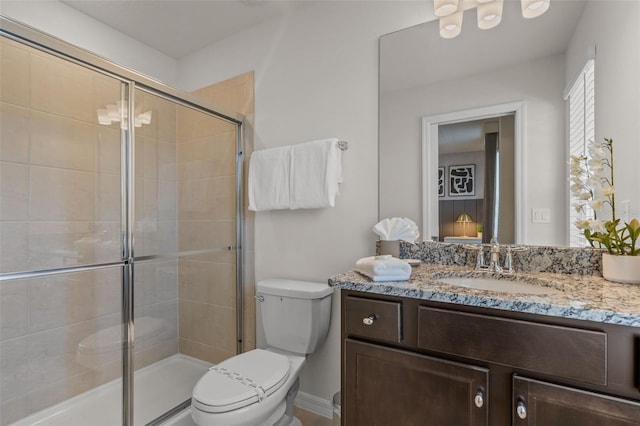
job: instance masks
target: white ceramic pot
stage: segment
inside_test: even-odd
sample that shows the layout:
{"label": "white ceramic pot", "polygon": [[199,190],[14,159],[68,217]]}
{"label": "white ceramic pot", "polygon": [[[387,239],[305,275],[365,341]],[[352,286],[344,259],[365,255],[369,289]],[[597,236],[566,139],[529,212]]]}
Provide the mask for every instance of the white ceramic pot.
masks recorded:
{"label": "white ceramic pot", "polygon": [[607,253],[603,253],[602,262],[602,272],[603,276],[606,280],[623,283],[640,284],[640,256],[628,256],[612,255]]}

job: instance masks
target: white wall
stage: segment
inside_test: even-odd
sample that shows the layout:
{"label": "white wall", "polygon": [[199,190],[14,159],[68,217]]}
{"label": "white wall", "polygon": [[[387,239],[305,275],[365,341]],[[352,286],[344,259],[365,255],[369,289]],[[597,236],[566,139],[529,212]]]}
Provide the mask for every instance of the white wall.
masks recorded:
{"label": "white wall", "polygon": [[1,0],[0,5],[0,13],[7,17],[28,25],[77,46],[95,53],[116,63],[171,85],[175,86],[177,79],[177,62],[172,58],[123,34],[116,30],[56,0],[37,1],[13,0]]}
{"label": "white wall", "polygon": [[[525,138],[523,156],[525,167],[523,171],[525,189],[522,220],[526,222],[525,243],[535,245],[564,245],[565,211],[564,108],[562,97],[564,70],[564,54],[548,57],[463,78],[438,83],[430,86],[381,93],[381,139],[395,142],[381,147],[380,155],[388,159],[381,165],[380,178],[386,183],[381,186],[381,196],[385,201],[381,208],[381,216],[407,216],[418,222],[421,217],[421,163],[422,117],[520,101],[525,101],[524,122]],[[530,208],[551,208],[552,222],[548,224],[531,224],[529,218]],[[402,185],[403,191],[393,190]]]}
{"label": "white wall", "polygon": [[[344,183],[335,207],[330,209],[260,212],[256,215],[256,280],[274,277],[294,278],[325,282],[329,276],[351,269],[358,258],[373,254],[376,238],[371,229],[378,219],[378,118],[378,39],[381,35],[430,19],[429,5],[422,2],[328,2],[299,10],[284,19],[258,26],[187,57],[179,62],[180,86],[186,90],[193,90],[250,70],[255,70],[256,87],[255,150],[328,137],[337,137],[349,142],[349,150],[343,154]],[[331,327],[327,342],[322,349],[310,357],[301,379],[301,391],[329,400],[340,387],[339,305],[336,293]]]}
{"label": "white wall", "polygon": [[596,53],[595,66],[595,101],[596,141],[602,141],[605,137],[614,139],[616,204],[618,216],[622,214],[621,208],[623,200],[631,200],[630,213],[632,217],[640,217],[640,169],[637,162],[640,157],[640,90],[640,50],[637,45],[640,38],[640,1],[608,1],[588,4],[567,50],[566,82],[568,86],[577,73],[584,65],[590,51],[595,46]]}

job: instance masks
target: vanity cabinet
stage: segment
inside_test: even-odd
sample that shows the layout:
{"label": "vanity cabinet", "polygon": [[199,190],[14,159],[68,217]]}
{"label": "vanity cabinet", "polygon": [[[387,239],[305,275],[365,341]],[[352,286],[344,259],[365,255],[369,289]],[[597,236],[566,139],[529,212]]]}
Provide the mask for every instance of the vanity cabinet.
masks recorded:
{"label": "vanity cabinet", "polygon": [[381,295],[342,289],[342,424],[348,426],[402,425],[441,426],[453,425],[530,426],[640,425],[640,328],[629,327],[435,302],[403,297]]}

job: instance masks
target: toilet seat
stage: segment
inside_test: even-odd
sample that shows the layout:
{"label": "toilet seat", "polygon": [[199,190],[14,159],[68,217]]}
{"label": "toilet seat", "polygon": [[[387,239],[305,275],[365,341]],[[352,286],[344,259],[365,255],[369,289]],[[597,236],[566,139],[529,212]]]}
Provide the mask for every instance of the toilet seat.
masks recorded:
{"label": "toilet seat", "polygon": [[221,413],[236,410],[260,402],[265,398],[277,391],[287,380],[290,370],[290,362],[289,357],[261,349],[256,349],[233,357],[213,367],[198,381],[193,392],[192,404],[199,410],[210,413]]}

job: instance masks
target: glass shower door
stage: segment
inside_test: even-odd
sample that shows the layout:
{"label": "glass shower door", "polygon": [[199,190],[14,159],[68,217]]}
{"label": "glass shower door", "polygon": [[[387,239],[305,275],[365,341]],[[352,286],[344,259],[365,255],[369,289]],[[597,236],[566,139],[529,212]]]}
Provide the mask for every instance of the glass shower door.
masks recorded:
{"label": "glass shower door", "polygon": [[[135,380],[135,425],[142,425],[162,415],[170,409],[188,401],[196,382],[211,365],[236,354],[236,146],[236,125],[152,91],[135,89],[136,116],[143,115],[151,119],[135,128],[135,195],[134,266],[135,348],[134,352]],[[154,374],[155,370],[162,370],[161,377]]]}
{"label": "glass shower door", "polygon": [[64,425],[64,415],[74,411],[82,420],[92,409],[91,405],[78,405],[72,410],[68,400],[84,393],[102,394],[109,409],[103,424],[119,424],[122,416],[122,386],[115,385],[107,394],[102,385],[120,380],[122,369],[122,294],[121,151],[126,134],[119,123],[100,125],[101,112],[106,106],[126,103],[127,83],[3,37],[1,41],[0,142],[0,424],[32,424],[37,420],[56,416]]}
{"label": "glass shower door", "polygon": [[[0,56],[0,426],[14,425],[143,425],[153,423],[189,400],[194,384],[209,366],[236,354],[240,340],[242,295],[237,290],[241,213],[238,209],[240,189],[238,117],[228,121],[193,101],[181,100],[179,91],[142,79],[155,89],[138,82],[136,74],[118,71],[105,61],[84,67],[95,58],[80,62],[40,50],[10,37],[2,27]],[[69,52],[58,43],[56,52]]]}

